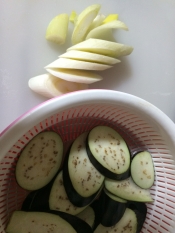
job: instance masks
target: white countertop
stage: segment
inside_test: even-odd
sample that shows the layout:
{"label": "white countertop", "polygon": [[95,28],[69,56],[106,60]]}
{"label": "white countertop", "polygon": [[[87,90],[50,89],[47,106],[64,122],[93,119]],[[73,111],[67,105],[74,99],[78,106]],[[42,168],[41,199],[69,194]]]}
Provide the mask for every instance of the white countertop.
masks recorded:
{"label": "white countertop", "polygon": [[63,46],[59,46],[45,41],[45,32],[48,24],[52,18],[61,13],[70,13],[74,9],[78,14],[86,7],[92,4],[101,3],[101,13],[106,15],[110,13],[118,13],[120,20],[124,22],[129,28],[129,32],[121,31],[117,31],[115,35],[118,42],[127,44],[134,47],[134,51],[130,56],[122,58],[122,62],[111,69],[100,73],[104,76],[104,80],[91,85],[90,88],[98,88],[116,90],[129,93],[145,99],[159,108],[164,112],[175,122],[175,53],[175,0],[153,0],[149,1],[145,0],[140,1],[138,0],[108,0],[100,0],[96,2],[93,0],[73,0],[64,0],[37,0],[33,1],[29,0],[0,0],[0,54],[0,132],[19,116],[47,99],[31,91],[28,87],[28,81],[31,77],[46,73],[43,67],[57,59],[57,56],[62,53],[70,46],[69,41]]}

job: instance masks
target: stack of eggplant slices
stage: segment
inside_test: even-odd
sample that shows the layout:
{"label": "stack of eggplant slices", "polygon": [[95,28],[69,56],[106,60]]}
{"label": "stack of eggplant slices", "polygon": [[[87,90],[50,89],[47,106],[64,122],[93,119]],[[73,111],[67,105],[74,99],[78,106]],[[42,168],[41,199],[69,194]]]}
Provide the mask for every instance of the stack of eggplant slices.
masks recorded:
{"label": "stack of eggplant slices", "polygon": [[102,125],[98,125],[87,132],[82,133],[74,140],[65,156],[63,140],[58,133],[51,131],[45,131],[38,134],[32,139],[28,143],[21,152],[17,161],[15,174],[18,185],[24,189],[29,191],[24,201],[20,210],[15,210],[12,214],[6,227],[6,233],[54,233],[59,232],[64,233],[114,233],[139,233],[141,230],[145,221],[147,213],[147,203],[154,202],[150,194],[150,189],[154,182],[155,172],[152,157],[149,151],[145,150],[135,153],[131,153],[130,149],[121,135],[111,127]]}

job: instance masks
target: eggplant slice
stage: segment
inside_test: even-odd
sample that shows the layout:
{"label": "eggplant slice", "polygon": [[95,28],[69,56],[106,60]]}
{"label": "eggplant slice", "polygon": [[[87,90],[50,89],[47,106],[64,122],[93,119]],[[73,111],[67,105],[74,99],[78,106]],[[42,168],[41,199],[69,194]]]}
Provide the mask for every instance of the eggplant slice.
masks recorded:
{"label": "eggplant slice", "polygon": [[15,211],[12,215],[8,224],[6,230],[7,233],[26,233],[30,232],[35,233],[42,233],[55,232],[53,231],[59,232],[76,233],[76,230],[71,226],[72,225],[62,218],[60,216],[48,213],[42,212],[34,212]]}
{"label": "eggplant slice", "polygon": [[125,203],[126,205],[127,201],[127,200],[124,199],[115,195],[107,190],[105,187],[104,189],[103,189],[106,194],[107,195],[113,200],[121,203]]}
{"label": "eggplant slice", "polygon": [[134,182],[140,187],[144,189],[150,189],[154,182],[155,171],[154,173],[154,165],[151,154],[147,151],[141,151],[143,152],[139,152],[136,154],[134,156],[131,163],[131,175]]}
{"label": "eggplant slice", "polygon": [[60,232],[73,233],[93,233],[92,229],[91,228],[87,223],[80,219],[74,216],[70,215],[66,213],[56,211],[44,212],[32,212],[18,211],[14,211],[7,226],[6,231],[8,233],[26,233],[30,232],[37,233]]}
{"label": "eggplant slice", "polygon": [[101,191],[102,187],[95,193],[89,197],[84,197],[77,193],[72,184],[70,179],[68,169],[68,165],[67,167],[65,163],[65,166],[63,168],[63,181],[65,185],[66,183],[65,188],[66,192],[69,199],[72,204],[78,207],[83,207],[89,205],[94,201]]}
{"label": "eggplant slice", "polygon": [[36,135],[25,147],[22,151],[19,158],[17,162],[15,174],[16,174],[16,179],[19,185],[23,188],[30,191],[39,189],[43,187],[49,183],[55,175],[59,169],[61,165],[63,157],[63,143],[61,137],[56,133],[52,131],[46,131]]}
{"label": "eggplant slice", "polygon": [[129,149],[126,143],[120,134],[119,134],[113,129],[107,126],[97,126],[91,130],[88,136],[86,144],[87,151],[89,158],[92,163],[100,173],[101,173],[106,177],[111,179],[122,180],[128,178],[130,175],[130,162],[131,158]]}
{"label": "eggplant slice", "polygon": [[122,181],[118,181],[105,178],[105,188],[110,192],[117,196],[127,200],[142,202],[153,202],[153,200],[150,194],[150,191],[145,189],[143,189],[136,185],[133,181],[131,177],[130,177],[127,179]]}
{"label": "eggplant slice", "polygon": [[84,221],[76,216],[74,216],[70,214],[58,211],[57,211],[52,210],[48,212],[59,216],[71,224],[74,229],[75,229],[77,233],[93,233],[93,231],[91,227]]}
{"label": "eggplant slice", "polygon": [[61,211],[67,213],[74,215],[76,215],[81,212],[86,208],[86,206],[82,207],[78,207],[72,204],[69,199],[66,193],[64,184],[63,179],[63,173],[61,170],[60,172],[54,181],[50,192],[49,201],[49,206],[51,210]]}
{"label": "eggplant slice", "polygon": [[83,133],[76,139],[72,145],[68,154],[65,160],[63,170],[63,180],[65,185],[65,189],[68,197],[71,202],[76,206],[81,207],[88,205],[94,200],[100,191],[102,186],[103,186],[104,177],[93,165],[90,161],[87,154],[86,149],[86,141],[87,133]]}

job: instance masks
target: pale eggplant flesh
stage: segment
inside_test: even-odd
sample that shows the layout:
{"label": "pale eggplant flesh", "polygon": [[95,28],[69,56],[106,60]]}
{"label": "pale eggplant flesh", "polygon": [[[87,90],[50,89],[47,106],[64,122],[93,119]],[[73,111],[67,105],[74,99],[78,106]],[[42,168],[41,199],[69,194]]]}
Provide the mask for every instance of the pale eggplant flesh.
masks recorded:
{"label": "pale eggplant flesh", "polygon": [[106,126],[96,126],[89,132],[86,143],[86,147],[87,153],[91,162],[98,171],[106,177],[111,179],[118,180],[123,180],[129,177],[130,175],[130,164],[131,156],[129,148],[127,144],[121,135],[115,130],[110,127]]}
{"label": "pale eggplant flesh", "polygon": [[80,207],[86,206],[92,203],[92,202],[96,197],[98,194],[100,190],[95,193],[92,195],[88,197],[84,197],[82,196],[77,192],[76,191],[73,186],[69,175],[68,166],[68,155],[65,160],[66,160],[64,165],[63,168],[63,181],[65,185],[65,189],[68,197],[69,199],[75,206]]}
{"label": "pale eggplant flesh", "polygon": [[[69,233],[93,233],[92,229],[87,223],[75,216],[62,212],[50,210],[51,211],[27,211],[29,212],[23,211],[14,211],[12,215],[12,217],[8,225],[7,224],[6,232],[9,233],[17,233],[30,232],[32,226],[32,232],[37,233],[37,232],[41,233],[46,231],[45,230],[55,229],[56,232],[63,232],[64,229],[67,229]],[[41,226],[38,228],[39,224]],[[47,231],[45,232],[49,232],[51,231]]]}

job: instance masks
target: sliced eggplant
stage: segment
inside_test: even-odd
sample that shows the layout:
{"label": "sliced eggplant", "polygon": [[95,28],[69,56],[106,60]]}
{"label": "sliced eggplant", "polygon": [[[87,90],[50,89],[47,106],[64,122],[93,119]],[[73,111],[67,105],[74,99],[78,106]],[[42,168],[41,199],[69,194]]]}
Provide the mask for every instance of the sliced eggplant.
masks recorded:
{"label": "sliced eggplant", "polygon": [[121,198],[108,191],[105,187],[104,190],[104,191],[106,194],[107,195],[112,199],[117,202],[123,203],[127,203],[127,200]]}
{"label": "sliced eggplant", "polygon": [[104,176],[100,173],[98,171],[92,164],[90,161],[86,151],[86,143],[87,133],[82,133],[74,142],[70,150],[68,161],[68,169],[71,181],[74,188],[80,195],[84,197],[88,197],[92,195],[98,191],[102,185],[102,184],[104,180]]}
{"label": "sliced eggplant", "polygon": [[101,223],[103,226],[110,227],[114,225],[118,222],[119,222],[123,215],[126,209],[126,202],[125,204],[121,198],[121,202],[115,200],[110,197],[107,192],[103,190],[103,191],[100,196],[99,201],[99,209],[102,214],[101,221]]}
{"label": "sliced eggplant", "polygon": [[79,218],[70,214],[58,211],[57,211],[52,210],[48,212],[59,216],[71,224],[71,226],[75,229],[77,233],[93,233],[92,229],[86,222]]}
{"label": "sliced eggplant", "polygon": [[84,197],[77,193],[72,184],[69,175],[68,170],[68,166],[64,166],[63,171],[63,181],[65,185],[66,183],[65,187],[66,193],[69,199],[72,204],[78,207],[84,207],[91,204],[93,200],[95,200],[97,196],[98,196],[101,191],[103,186],[97,192],[92,195],[88,197]]}
{"label": "sliced eggplant", "polygon": [[82,207],[81,208],[73,205],[69,200],[66,193],[64,186],[62,174],[61,170],[54,180],[45,187],[39,190],[31,192],[27,197],[23,203],[22,208],[22,210],[27,211],[47,211],[52,210],[64,212],[72,215],[76,215],[82,211],[86,208],[86,206]]}
{"label": "sliced eggplant", "polygon": [[58,175],[54,181],[54,182],[52,186],[49,198],[49,206],[51,210],[55,210],[65,212],[74,215],[76,215],[81,212],[86,208],[86,206],[82,207],[78,207],[72,204],[69,199],[66,193],[63,180],[63,174],[62,170]]}
{"label": "sliced eggplant", "polygon": [[[93,203],[89,206],[93,208],[95,215],[95,219],[93,227],[94,231],[100,223],[101,225],[102,218],[103,220],[104,210],[104,202],[102,200],[101,196],[103,192],[108,193],[108,195],[112,196],[113,200],[116,200],[126,205],[127,203],[127,201],[115,196],[107,191],[107,189],[106,191],[104,187],[103,190],[100,195],[99,198],[94,201],[93,202]],[[109,214],[110,216],[110,213]],[[108,216],[107,217],[108,219]]]}
{"label": "sliced eggplant", "polygon": [[67,157],[66,158],[63,169],[63,178],[67,195],[70,200],[75,206],[82,207],[87,205],[91,203],[98,194],[98,193],[103,185],[104,177],[102,174],[100,174],[90,161],[87,154],[86,149],[86,145],[85,140],[86,142],[87,133],[83,133],[76,139],[72,145],[69,153]]}
{"label": "sliced eggplant", "polygon": [[95,220],[95,214],[94,209],[90,206],[88,206],[88,207],[84,209],[84,210],[77,215],[76,216],[84,221],[88,224],[89,224],[90,227],[93,228]]}
{"label": "sliced eggplant", "polygon": [[149,190],[143,189],[136,185],[133,181],[131,177],[130,177],[125,180],[121,181],[118,181],[105,178],[105,188],[110,192],[117,196],[127,200],[142,202],[152,202],[153,200],[150,194]]}
{"label": "sliced eggplant", "polygon": [[137,232],[135,233],[140,233],[146,218],[147,212],[147,207],[145,203],[144,203],[129,201],[127,205],[128,207],[128,208],[132,209],[135,213],[137,218]]}
{"label": "sliced eggplant", "polygon": [[27,190],[36,190],[41,188],[48,184],[55,175],[59,169],[61,165],[63,156],[63,143],[61,137],[55,132],[48,131],[40,133],[33,138],[26,146],[21,153],[18,161],[16,167],[16,179],[19,185],[23,188]]}
{"label": "sliced eggplant", "polygon": [[74,233],[91,233],[93,232],[91,228],[87,223],[76,217],[65,213],[56,211],[44,212],[32,212],[18,211],[14,211],[6,228],[6,232],[9,233],[30,233],[28,232],[37,233],[59,232]]}
{"label": "sliced eggplant", "polygon": [[126,208],[125,212],[122,218],[121,219],[118,223],[111,227],[106,227],[101,224],[95,229],[94,233],[127,233],[136,233],[137,229],[137,219],[134,211],[128,208]]}
{"label": "sliced eggplant", "polygon": [[140,187],[144,189],[150,189],[154,182],[154,175],[155,177],[154,170],[154,165],[151,154],[147,151],[143,151],[138,153],[133,157],[131,164],[131,175],[134,182]]}
{"label": "sliced eggplant", "polygon": [[62,218],[60,216],[48,213],[40,212],[32,212],[16,211],[14,212],[13,212],[12,216],[8,224],[6,229],[6,233],[30,233],[28,232],[37,233],[60,232],[75,233],[76,233],[76,230],[66,221]]}
{"label": "sliced eggplant", "polygon": [[86,146],[88,155],[91,162],[96,168],[96,169],[106,177],[113,179],[120,180],[125,179],[130,176],[130,152],[128,147],[126,143],[122,137],[113,129],[107,126],[97,126],[91,130],[88,136]]}

